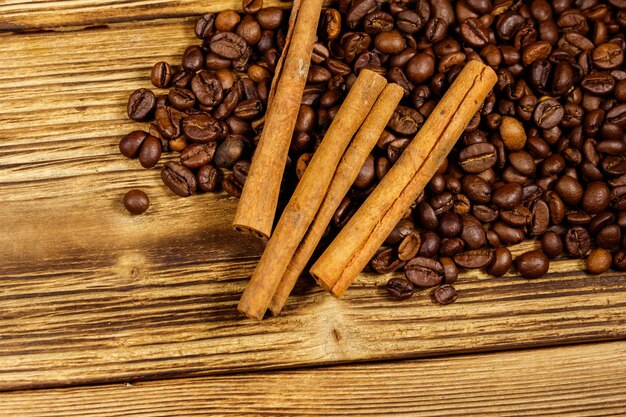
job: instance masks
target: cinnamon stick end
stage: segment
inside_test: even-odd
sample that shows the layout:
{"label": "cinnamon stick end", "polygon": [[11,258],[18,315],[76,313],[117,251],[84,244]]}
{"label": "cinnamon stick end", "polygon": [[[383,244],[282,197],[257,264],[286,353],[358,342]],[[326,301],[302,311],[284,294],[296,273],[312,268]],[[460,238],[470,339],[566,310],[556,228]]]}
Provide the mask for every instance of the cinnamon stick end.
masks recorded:
{"label": "cinnamon stick end", "polygon": [[254,306],[252,306],[245,302],[241,301],[238,306],[238,311],[249,318],[257,320],[262,321],[265,315],[265,311],[261,311]]}
{"label": "cinnamon stick end", "polygon": [[263,240],[267,241],[269,238],[269,234],[267,234],[257,229],[253,228],[249,226],[238,224],[233,224],[233,226],[234,230],[240,233],[252,235],[262,240]]}

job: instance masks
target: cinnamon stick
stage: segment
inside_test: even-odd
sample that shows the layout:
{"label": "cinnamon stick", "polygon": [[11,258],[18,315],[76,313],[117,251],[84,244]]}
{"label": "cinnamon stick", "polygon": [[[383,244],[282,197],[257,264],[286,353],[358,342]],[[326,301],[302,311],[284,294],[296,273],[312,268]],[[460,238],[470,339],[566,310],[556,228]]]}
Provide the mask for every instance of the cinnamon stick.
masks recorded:
{"label": "cinnamon stick", "polygon": [[339,234],[311,268],[311,274],[324,288],[331,288],[331,293],[336,296],[341,296],[374,254],[411,204],[423,189],[445,158],[498,79],[492,69],[476,61],[469,61],[400,158]]}
{"label": "cinnamon stick", "polygon": [[272,230],[279,194],[280,187],[288,152],[309,70],[311,55],[321,11],[323,0],[295,1],[290,20],[290,33],[275,75],[261,137],[257,146],[241,196],[232,226],[239,231],[252,233],[259,237],[268,238]]}
{"label": "cinnamon stick", "polygon": [[314,251],[322,237],[334,213],[355,180],[367,158],[387,124],[404,93],[403,89],[398,84],[389,84],[385,88],[341,159],[324,199],[309,229],[297,249],[286,270],[274,295],[269,307],[273,315],[278,315],[285,304],[298,278],[304,270]]}
{"label": "cinnamon stick", "polygon": [[258,320],[262,319],[295,251],[302,240],[321,204],[341,158],[350,141],[364,120],[387,83],[385,78],[369,70],[362,70],[330,126],[322,142],[316,151],[285,209],[240,300],[238,307],[240,312]]}

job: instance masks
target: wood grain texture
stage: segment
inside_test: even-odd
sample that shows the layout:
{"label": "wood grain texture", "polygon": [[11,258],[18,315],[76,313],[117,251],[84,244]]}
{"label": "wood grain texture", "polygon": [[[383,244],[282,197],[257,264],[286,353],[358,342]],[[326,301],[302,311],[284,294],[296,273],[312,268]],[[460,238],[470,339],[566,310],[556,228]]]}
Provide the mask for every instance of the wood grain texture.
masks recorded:
{"label": "wood grain texture", "polygon": [[626,414],[626,341],[599,344],[421,360],[401,361],[306,370],[272,372],[101,386],[0,393],[0,414],[28,417],[47,416],[113,417],[134,415],[151,416],[227,416],[231,415],[278,416],[381,416],[385,415],[412,416],[618,416]]}
{"label": "wood grain texture", "polygon": [[[198,16],[204,13],[232,9],[241,10],[242,4],[241,0],[210,0],[206,1],[188,0],[42,0],[35,1],[28,0],[5,0],[0,3],[0,32],[7,31],[27,31],[58,28],[72,26],[86,26],[135,21],[143,21],[156,19]],[[291,6],[292,1],[270,0],[264,0],[265,7],[278,7],[287,8]]]}
{"label": "wood grain texture", "polygon": [[[620,272],[591,277],[580,272],[582,261],[554,262],[548,279],[528,281],[511,274],[499,279],[489,279],[477,272],[463,274],[459,284],[460,300],[447,308],[433,305],[425,293],[403,303],[390,301],[382,287],[390,276],[362,275],[340,302],[307,283],[299,286],[280,317],[257,324],[237,315],[236,304],[262,249],[257,241],[229,230],[236,202],[222,194],[179,199],[160,184],[158,169],[146,170],[117,154],[119,136],[142,125],[126,121],[125,104],[128,94],[137,87],[149,87],[149,69],[156,60],[178,62],[186,46],[193,42],[193,19],[170,19],[141,24],[118,24],[87,31],[3,36],[0,65],[0,275],[0,389],[5,390],[211,374],[434,355],[619,338],[626,337],[626,282]],[[153,203],[146,215],[131,218],[123,210],[119,200],[131,186],[146,189]],[[514,250],[518,253],[532,244],[525,244]]]}

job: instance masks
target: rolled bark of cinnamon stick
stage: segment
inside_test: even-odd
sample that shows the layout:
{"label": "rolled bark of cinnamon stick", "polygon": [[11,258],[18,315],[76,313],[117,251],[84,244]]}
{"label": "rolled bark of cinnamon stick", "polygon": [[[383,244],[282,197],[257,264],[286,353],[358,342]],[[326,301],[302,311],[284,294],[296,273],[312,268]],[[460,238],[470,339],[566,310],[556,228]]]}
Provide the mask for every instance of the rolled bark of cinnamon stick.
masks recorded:
{"label": "rolled bark of cinnamon stick", "polygon": [[265,118],[263,131],[252,160],[247,179],[241,195],[232,227],[241,232],[252,233],[259,237],[266,238],[270,236],[274,220],[284,168],[310,66],[310,59],[320,16],[323,0],[295,1],[290,20],[290,34],[277,69],[270,94],[268,108]]}
{"label": "rolled bark of cinnamon stick", "polygon": [[269,308],[273,315],[278,315],[285,304],[297,280],[304,270],[323,235],[337,208],[357,177],[368,156],[371,152],[404,94],[404,90],[398,84],[389,84],[385,88],[341,159],[339,164],[317,214],[290,262],[271,301]]}
{"label": "rolled bark of cinnamon stick", "polygon": [[469,61],[400,158],[312,267],[310,272],[322,287],[331,289],[331,293],[337,297],[341,296],[368,262],[415,199],[424,188],[448,154],[498,79],[492,69],[476,61]]}
{"label": "rolled bark of cinnamon stick", "polygon": [[369,70],[362,70],[330,126],[322,142],[316,151],[285,209],[240,300],[238,310],[251,318],[262,319],[295,251],[302,240],[320,206],[343,154],[352,138],[361,125],[387,83],[385,78]]}

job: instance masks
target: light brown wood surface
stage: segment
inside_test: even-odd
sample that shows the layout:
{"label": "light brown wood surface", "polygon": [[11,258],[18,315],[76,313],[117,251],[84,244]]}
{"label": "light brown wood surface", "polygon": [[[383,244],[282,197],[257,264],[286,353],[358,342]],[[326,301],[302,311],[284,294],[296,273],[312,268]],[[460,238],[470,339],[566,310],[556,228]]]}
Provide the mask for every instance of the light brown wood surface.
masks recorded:
{"label": "light brown wood surface", "polygon": [[418,360],[315,369],[174,380],[63,389],[24,391],[0,394],[0,415],[41,416],[119,417],[132,415],[151,416],[221,416],[244,415],[269,416],[313,416],[328,415],[351,416],[482,416],[623,416],[626,412],[626,341],[578,346]]}
{"label": "light brown wood surface", "polygon": [[[0,29],[19,27],[24,33],[1,32],[0,68],[0,391],[204,376],[206,381],[220,380],[210,375],[369,361],[395,360],[481,351],[493,351],[625,338],[626,334],[626,283],[621,272],[589,277],[581,271],[582,261],[554,262],[549,277],[531,282],[513,274],[492,280],[477,272],[465,273],[458,284],[459,302],[446,307],[434,306],[425,292],[406,302],[391,301],[382,287],[390,276],[361,275],[342,300],[336,300],[307,283],[300,284],[280,317],[256,323],[237,315],[236,303],[263,249],[256,239],[237,234],[229,228],[237,201],[220,194],[180,199],[160,183],[158,168],[146,171],[117,153],[118,137],[142,125],[126,120],[125,103],[131,90],[150,86],[148,78],[152,63],[163,59],[177,64],[187,44],[195,43],[193,17],[158,19],[160,9],[144,6],[150,16],[138,21],[122,7],[150,2],[41,1],[10,0],[0,3]],[[149,194],[153,204],[145,215],[131,218],[119,203],[125,191],[138,186]],[[185,16],[209,10],[219,2],[166,2]],[[25,407],[29,407],[29,394],[46,395],[46,391],[22,393]],[[85,30],[82,26],[97,21],[108,25]],[[44,26],[63,30],[27,33]],[[266,373],[279,381],[283,373]],[[532,245],[525,244],[515,250],[517,254]],[[568,384],[557,377],[553,384]],[[527,388],[518,386],[519,396]]]}

